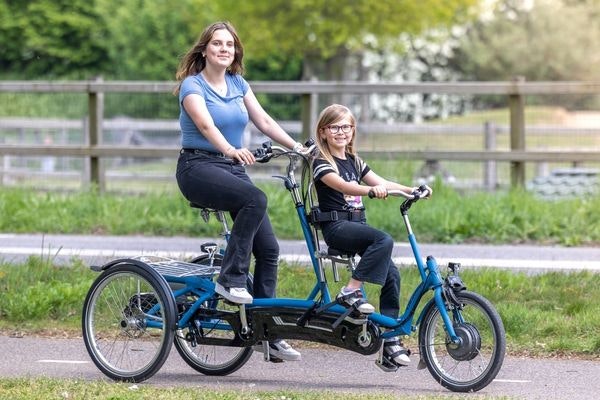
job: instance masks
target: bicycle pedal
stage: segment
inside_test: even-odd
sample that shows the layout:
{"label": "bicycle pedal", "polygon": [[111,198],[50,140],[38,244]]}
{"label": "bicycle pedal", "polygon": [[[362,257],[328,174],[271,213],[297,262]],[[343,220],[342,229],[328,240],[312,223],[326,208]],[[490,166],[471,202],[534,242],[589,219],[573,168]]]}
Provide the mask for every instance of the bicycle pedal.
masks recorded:
{"label": "bicycle pedal", "polygon": [[281,359],[273,356],[270,356],[268,361],[274,363],[282,363],[285,361]]}
{"label": "bicycle pedal", "polygon": [[379,359],[375,359],[375,363],[382,371],[387,372],[395,372],[401,367],[398,365],[392,364],[387,361],[388,360],[383,361]]}

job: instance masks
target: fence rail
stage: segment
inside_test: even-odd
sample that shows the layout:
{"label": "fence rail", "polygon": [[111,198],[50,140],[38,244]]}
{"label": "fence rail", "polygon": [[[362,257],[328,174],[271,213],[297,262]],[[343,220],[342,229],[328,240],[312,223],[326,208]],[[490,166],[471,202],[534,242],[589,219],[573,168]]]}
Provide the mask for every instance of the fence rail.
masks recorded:
{"label": "fence rail", "polygon": [[[490,94],[507,96],[510,113],[507,130],[510,138],[510,150],[504,151],[491,150],[485,151],[395,151],[393,156],[406,159],[468,161],[498,161],[511,162],[511,185],[525,185],[525,162],[600,162],[600,151],[542,151],[525,149],[524,95],[584,94],[600,94],[600,82],[528,82],[516,80],[508,82],[409,83],[325,82],[304,81],[298,82],[272,82],[256,81],[250,83],[255,93],[301,94],[302,118],[299,126],[303,136],[308,137],[316,119],[318,94],[365,94],[384,93],[407,94],[413,93],[482,95]],[[88,158],[90,167],[88,180],[103,188],[104,180],[98,161],[103,158],[122,157],[156,158],[177,156],[178,147],[135,146],[127,147],[101,144],[102,130],[111,128],[112,121],[104,120],[103,93],[171,93],[176,82],[114,81],[91,80],[66,82],[38,81],[0,81],[0,92],[55,93],[88,93],[88,114],[85,121],[72,121],[60,128],[84,128],[86,145],[53,145],[43,146],[0,144],[0,155],[32,156],[71,156]],[[37,122],[22,118],[9,118],[0,120],[0,128],[27,128]],[[369,128],[384,133],[392,128],[397,133],[399,128],[373,124]],[[390,152],[361,152],[366,156],[390,157]],[[421,129],[418,125],[405,124],[401,127],[416,134]],[[176,121],[162,121],[166,130],[177,129]],[[565,128],[545,129],[555,134],[567,132]],[[46,128],[59,123],[46,120]],[[428,132],[435,128],[428,124]],[[591,128],[588,133],[595,133]]]}

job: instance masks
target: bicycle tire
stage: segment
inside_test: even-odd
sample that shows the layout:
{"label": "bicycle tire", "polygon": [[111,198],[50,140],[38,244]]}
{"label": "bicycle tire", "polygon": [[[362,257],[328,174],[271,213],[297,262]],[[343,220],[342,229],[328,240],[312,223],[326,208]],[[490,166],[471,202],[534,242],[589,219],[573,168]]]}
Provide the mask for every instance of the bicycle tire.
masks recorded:
{"label": "bicycle tire", "polygon": [[440,312],[432,300],[425,308],[419,330],[419,345],[421,358],[436,381],[448,389],[455,392],[472,392],[480,390],[493,381],[500,369],[504,359],[506,343],[505,330],[500,316],[491,303],[482,296],[476,293],[467,291],[462,291],[455,294],[462,306],[461,310],[448,310],[457,335],[463,339],[463,343],[457,347],[452,345],[446,332]]}
{"label": "bicycle tire", "polygon": [[[211,375],[222,376],[230,374],[236,371],[244,365],[249,359],[253,352],[252,347],[235,347],[197,344],[194,346],[186,338],[190,328],[186,327],[177,331],[174,340],[175,347],[182,358],[188,365],[197,371],[205,375]],[[220,329],[203,333],[208,337],[220,336],[232,338],[235,334],[232,330],[228,331]],[[220,298],[204,305],[213,309],[233,309],[238,307],[226,305]],[[193,263],[204,265],[210,265],[210,260],[208,255],[203,255],[192,260]],[[215,254],[212,264],[214,266],[220,266],[222,261],[222,255]],[[251,291],[253,280],[250,274],[247,281],[248,290]]]}
{"label": "bicycle tire", "polygon": [[[147,269],[133,263],[122,263],[108,268],[93,282],[84,302],[82,317],[82,330],[85,346],[94,364],[107,376],[116,381],[141,382],[153,376],[162,366],[168,357],[172,346],[176,315],[173,297],[165,281],[155,272],[148,267]],[[149,322],[157,323],[156,327],[149,326]]]}

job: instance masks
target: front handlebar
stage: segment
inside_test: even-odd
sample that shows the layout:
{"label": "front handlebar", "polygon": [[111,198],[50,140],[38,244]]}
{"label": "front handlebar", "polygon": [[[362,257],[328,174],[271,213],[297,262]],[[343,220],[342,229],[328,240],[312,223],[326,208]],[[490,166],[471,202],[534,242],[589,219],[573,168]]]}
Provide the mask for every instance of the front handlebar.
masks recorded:
{"label": "front handlebar", "polygon": [[257,162],[261,163],[265,163],[269,161],[272,157],[278,157],[282,155],[288,155],[289,157],[298,156],[306,159],[314,153],[316,149],[316,145],[313,139],[309,139],[304,145],[307,150],[301,151],[288,150],[282,147],[274,145],[269,141],[263,143],[261,148],[259,148],[253,151],[253,154]]}
{"label": "front handlebar", "polygon": [[[405,192],[401,190],[388,190],[387,193],[390,196],[399,197],[403,197],[409,200],[417,200],[428,197],[431,193],[431,189],[426,185],[422,185],[419,187],[410,194]],[[376,197],[374,193],[371,189],[368,194],[368,197],[372,199]]]}

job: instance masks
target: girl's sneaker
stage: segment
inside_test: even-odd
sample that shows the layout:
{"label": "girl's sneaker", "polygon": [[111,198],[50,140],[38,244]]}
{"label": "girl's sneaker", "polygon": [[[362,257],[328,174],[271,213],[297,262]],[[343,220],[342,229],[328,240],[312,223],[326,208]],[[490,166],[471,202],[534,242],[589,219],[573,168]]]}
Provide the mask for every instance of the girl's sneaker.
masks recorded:
{"label": "girl's sneaker", "polygon": [[[276,339],[269,342],[269,353],[271,361],[278,362],[275,360],[286,361],[297,361],[301,360],[301,354],[285,341],[281,339]],[[264,350],[262,342],[258,342],[254,347],[255,351],[263,352]]]}
{"label": "girl's sneaker", "polygon": [[392,339],[386,339],[384,342],[383,355],[386,360],[398,366],[405,366],[409,365],[411,361],[409,357],[411,351],[403,347],[401,342],[396,338]]}
{"label": "girl's sneaker", "polygon": [[350,307],[355,307],[360,313],[365,314],[371,314],[376,310],[373,306],[364,300],[362,290],[348,290],[344,286],[336,297],[339,303],[345,306]]}

